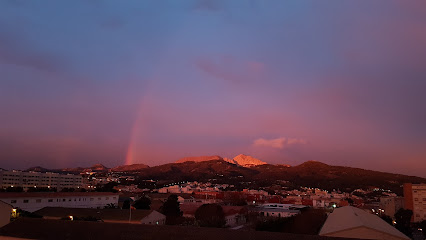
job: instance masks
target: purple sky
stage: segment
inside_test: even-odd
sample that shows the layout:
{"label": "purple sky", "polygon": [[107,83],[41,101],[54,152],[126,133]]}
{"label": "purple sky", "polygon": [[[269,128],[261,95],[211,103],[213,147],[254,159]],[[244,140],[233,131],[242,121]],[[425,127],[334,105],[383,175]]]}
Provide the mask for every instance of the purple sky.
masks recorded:
{"label": "purple sky", "polygon": [[359,167],[426,177],[426,0],[394,1],[388,0],[366,1],[349,1],[215,0],[116,1],[80,0],[66,1],[48,0],[40,1],[0,0],[0,159],[2,168],[26,168],[37,165],[48,167],[86,166],[98,163],[113,166],[129,163],[144,163],[151,166],[174,161],[184,156],[219,155],[230,158],[242,152],[268,162],[294,165],[309,160],[316,160],[331,164]]}

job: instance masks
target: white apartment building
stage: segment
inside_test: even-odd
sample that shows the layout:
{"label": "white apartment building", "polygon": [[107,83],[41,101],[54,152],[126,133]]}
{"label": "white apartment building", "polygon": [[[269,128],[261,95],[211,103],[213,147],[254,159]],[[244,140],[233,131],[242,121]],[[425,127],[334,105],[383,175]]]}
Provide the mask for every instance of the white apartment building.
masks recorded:
{"label": "white apartment building", "polygon": [[109,204],[113,204],[118,207],[119,196],[117,193],[105,192],[30,192],[24,193],[4,192],[0,194],[0,201],[10,204],[15,208],[18,208],[26,211],[33,212],[46,207],[55,207],[78,208],[103,208]]}
{"label": "white apartment building", "polygon": [[23,187],[24,189],[36,187],[50,187],[59,189],[68,188],[78,188],[82,187],[82,178],[80,175],[64,174],[53,173],[49,172],[45,173],[35,172],[11,171],[0,171],[0,184],[1,188],[16,187]]}

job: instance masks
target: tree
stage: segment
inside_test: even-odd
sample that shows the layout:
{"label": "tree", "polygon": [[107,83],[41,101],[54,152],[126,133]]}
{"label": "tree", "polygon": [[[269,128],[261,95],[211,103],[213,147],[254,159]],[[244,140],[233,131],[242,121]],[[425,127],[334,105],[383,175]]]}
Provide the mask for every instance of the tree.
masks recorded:
{"label": "tree", "polygon": [[135,207],[137,209],[144,209],[148,210],[150,209],[151,201],[148,197],[144,196],[140,198],[134,202],[133,207]]}
{"label": "tree", "polygon": [[354,200],[351,198],[347,198],[344,200],[348,201],[349,205],[353,205],[354,204]]}
{"label": "tree", "polygon": [[395,214],[395,222],[396,220],[395,228],[396,228],[400,231],[406,235],[410,237],[412,234],[410,226],[411,219],[413,214],[412,210],[400,208]]}
{"label": "tree", "polygon": [[382,215],[381,217],[384,221],[393,226],[393,221],[391,217],[387,215]]}
{"label": "tree", "polygon": [[422,220],[424,221],[420,222],[419,226],[422,230],[424,237],[426,237],[426,220]]}
{"label": "tree", "polygon": [[64,188],[60,191],[63,192],[73,192],[76,190],[73,188]]}
{"label": "tree", "polygon": [[195,217],[199,225],[203,227],[217,227],[219,228],[225,226],[226,222],[225,219],[225,215],[223,209],[220,205],[216,204],[204,204],[198,208],[195,213]]}
{"label": "tree", "polygon": [[122,209],[130,209],[130,200],[126,199],[123,203]]}
{"label": "tree", "polygon": [[180,204],[178,201],[178,196],[176,195],[170,195],[166,201],[161,208],[161,212],[166,216],[166,224],[170,225],[174,225],[178,223],[178,222],[181,216],[182,218],[183,213],[180,209]]}
{"label": "tree", "polygon": [[6,190],[6,192],[23,192],[23,188],[21,187],[7,187]]}
{"label": "tree", "polygon": [[109,203],[103,208],[108,209],[116,209],[117,208],[116,205],[112,203]]}

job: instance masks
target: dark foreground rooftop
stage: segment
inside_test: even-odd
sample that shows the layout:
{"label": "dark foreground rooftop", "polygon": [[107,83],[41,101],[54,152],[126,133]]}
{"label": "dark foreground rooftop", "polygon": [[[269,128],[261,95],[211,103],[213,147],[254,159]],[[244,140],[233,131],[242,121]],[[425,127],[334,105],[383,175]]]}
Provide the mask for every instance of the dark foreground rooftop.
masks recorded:
{"label": "dark foreground rooftop", "polygon": [[58,240],[62,239],[71,240],[97,240],[103,239],[126,240],[216,240],[221,239],[244,240],[320,240],[337,240],[345,238],[336,238],[313,235],[304,235],[268,232],[250,231],[210,228],[205,228],[178,226],[158,226],[127,224],[108,223],[98,222],[76,221],[52,220],[25,218],[21,218],[7,225],[0,229],[0,237],[5,236],[13,237],[17,238]]}

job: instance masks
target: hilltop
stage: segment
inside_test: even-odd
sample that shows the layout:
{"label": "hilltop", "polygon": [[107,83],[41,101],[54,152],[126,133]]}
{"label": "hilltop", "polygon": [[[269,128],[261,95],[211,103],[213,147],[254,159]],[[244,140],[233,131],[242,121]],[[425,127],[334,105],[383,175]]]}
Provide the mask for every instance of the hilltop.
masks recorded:
{"label": "hilltop", "polygon": [[208,156],[188,157],[182,158],[176,161],[175,163],[194,162],[216,161],[223,161],[240,166],[247,167],[253,167],[255,166],[267,164],[267,163],[248,155],[241,154],[231,159],[227,158],[223,158],[220,156],[214,155],[216,156]]}

